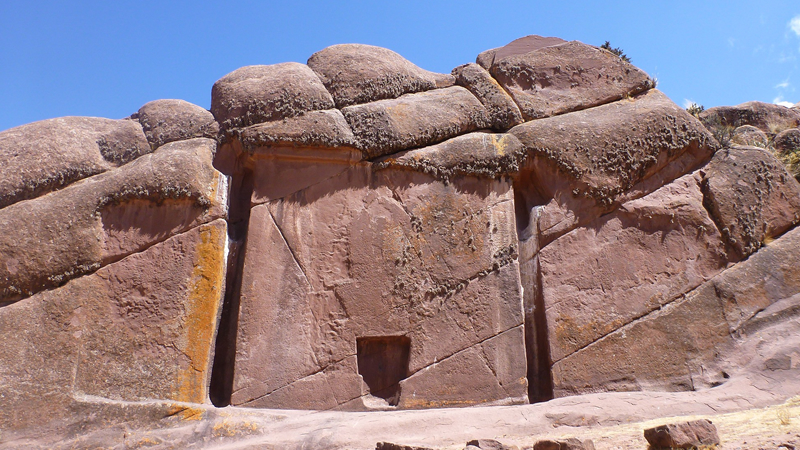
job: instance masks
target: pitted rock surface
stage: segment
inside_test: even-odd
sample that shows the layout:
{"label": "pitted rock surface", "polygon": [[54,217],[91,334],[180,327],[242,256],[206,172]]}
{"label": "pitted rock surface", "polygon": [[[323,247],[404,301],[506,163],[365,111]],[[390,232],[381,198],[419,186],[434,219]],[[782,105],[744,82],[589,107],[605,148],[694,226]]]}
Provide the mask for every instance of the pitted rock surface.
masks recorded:
{"label": "pitted rock surface", "polygon": [[385,99],[393,99],[405,94],[452,86],[454,82],[452,75],[434,73],[420,68],[393,51],[379,47],[360,44],[339,44],[324,49],[311,56],[308,61],[308,66],[318,74],[326,88],[330,91],[338,108]]}
{"label": "pitted rock surface", "polygon": [[235,70],[213,84],[211,99],[211,112],[224,130],[298,116],[309,111],[330,109],[334,107],[333,99],[315,73],[306,65],[291,62],[264,66],[248,66]]}
{"label": "pitted rock surface", "polygon": [[142,106],[137,113],[137,117],[152,148],[155,149],[166,143],[194,138],[205,138],[216,139],[219,131],[219,126],[210,111],[180,99],[165,99],[150,102]]}
{"label": "pitted rock surface", "polygon": [[542,48],[562,44],[568,42],[560,38],[554,37],[544,37],[536,35],[529,35],[515,40],[501,47],[484,51],[477,56],[476,63],[488,71],[491,68],[495,61],[499,61],[507,57],[528,53]]}
{"label": "pitted rock surface", "polygon": [[411,148],[431,145],[459,135],[489,127],[490,123],[486,109],[467,89],[459,86],[406,95],[396,99],[378,101],[366,104],[346,107],[342,111],[356,138],[357,147],[362,150],[367,158],[372,158]]}
{"label": "pitted rock surface", "polygon": [[255,125],[234,131],[246,151],[255,151],[259,148],[282,147],[336,148],[345,147],[355,148],[356,143],[352,131],[339,110],[333,110],[312,111],[299,116]]}
{"label": "pitted rock surface", "polygon": [[496,55],[489,71],[502,87],[507,90],[519,107],[525,120],[537,119],[593,107],[642,93],[656,86],[646,73],[609,52],[575,41],[550,46],[544,46],[526,53],[514,54],[500,58]]}
{"label": "pitted rock surface", "polygon": [[751,125],[744,125],[736,128],[733,132],[731,139],[732,143],[744,146],[754,146],[764,148],[766,148],[769,140],[768,136],[761,130]]}
{"label": "pitted rock surface", "polygon": [[488,113],[492,128],[497,131],[504,131],[523,122],[521,112],[510,96],[485,69],[473,63],[454,68],[452,72],[458,85],[466,88],[481,101]]}
{"label": "pitted rock surface", "polygon": [[0,208],[4,207],[19,201],[29,199],[63,187],[81,179],[107,171],[132,160],[151,151],[141,127],[136,121],[78,117],[65,117],[32,123],[0,132]]}
{"label": "pitted rock surface", "polygon": [[733,106],[722,106],[709,108],[699,114],[700,120],[710,129],[717,127],[730,127],[734,128],[745,125],[751,125],[772,136],[783,130],[800,126],[800,112],[783,106],[756,101],[752,101]]}
{"label": "pitted rock surface", "polygon": [[753,147],[736,147],[718,151],[705,170],[703,188],[707,207],[729,245],[739,258],[744,258],[756,251],[767,241],[773,239],[800,222],[800,184],[790,175],[779,161],[767,151]]}

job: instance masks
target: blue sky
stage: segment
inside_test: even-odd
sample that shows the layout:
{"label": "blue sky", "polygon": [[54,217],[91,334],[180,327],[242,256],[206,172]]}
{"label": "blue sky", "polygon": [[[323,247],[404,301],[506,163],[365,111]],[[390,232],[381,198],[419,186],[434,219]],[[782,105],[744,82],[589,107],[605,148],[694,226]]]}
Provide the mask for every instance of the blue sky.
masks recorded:
{"label": "blue sky", "polygon": [[332,44],[354,42],[389,47],[425,69],[448,73],[456,65],[474,61],[478,53],[531,33],[600,45],[607,40],[630,55],[632,62],[659,80],[658,87],[680,105],[691,100],[707,107],[753,101],[800,103],[800,1],[646,1],[600,2],[578,1],[426,1],[386,2],[346,1],[217,2],[203,1],[4,1],[0,6],[0,130],[42,119],[70,115],[124,118],[145,103],[160,98],[180,98],[209,108],[211,86],[217,79],[241,66],[292,61],[305,62],[312,53]]}

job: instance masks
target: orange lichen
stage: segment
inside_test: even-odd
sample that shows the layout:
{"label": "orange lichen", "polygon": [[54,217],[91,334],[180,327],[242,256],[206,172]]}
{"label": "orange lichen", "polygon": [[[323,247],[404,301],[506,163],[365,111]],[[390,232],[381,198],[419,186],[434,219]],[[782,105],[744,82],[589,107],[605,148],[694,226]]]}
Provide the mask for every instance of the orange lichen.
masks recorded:
{"label": "orange lichen", "polygon": [[224,260],[224,248],[226,237],[225,227],[215,223],[200,227],[201,242],[197,246],[192,277],[186,308],[186,317],[183,329],[185,342],[183,351],[189,357],[189,367],[183,368],[179,374],[179,385],[176,400],[190,402],[201,403],[205,401],[207,396],[206,382],[210,366],[210,352],[213,342],[223,286],[225,265]]}

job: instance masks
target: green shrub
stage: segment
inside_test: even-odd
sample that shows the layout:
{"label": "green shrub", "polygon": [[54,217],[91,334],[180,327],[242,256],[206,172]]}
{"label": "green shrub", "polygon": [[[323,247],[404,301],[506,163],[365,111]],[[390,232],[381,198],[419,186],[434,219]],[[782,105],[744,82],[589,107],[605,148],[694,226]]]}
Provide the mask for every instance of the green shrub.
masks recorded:
{"label": "green shrub", "polygon": [[630,63],[631,61],[629,57],[624,53],[622,49],[618,48],[612,48],[610,43],[609,41],[605,41],[605,42],[600,48],[607,50],[619,57],[624,61]]}

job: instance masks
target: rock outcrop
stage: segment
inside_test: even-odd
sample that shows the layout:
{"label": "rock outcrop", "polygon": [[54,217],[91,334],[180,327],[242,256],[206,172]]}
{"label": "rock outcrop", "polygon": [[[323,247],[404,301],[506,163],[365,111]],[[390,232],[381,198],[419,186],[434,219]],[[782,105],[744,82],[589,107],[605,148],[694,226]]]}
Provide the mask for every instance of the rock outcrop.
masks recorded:
{"label": "rock outcrop", "polygon": [[[781,147],[777,157],[793,154],[800,117],[795,110],[756,103],[709,109],[695,118],[656,89],[649,76],[611,52],[575,41],[529,36],[492,50],[444,75],[426,71],[388,49],[356,44],[335,45],[314,54],[307,62],[241,67],[213,84],[210,111],[177,99],[151,101],[126,120],[63,117],[0,132],[0,328],[13,344],[0,349],[0,439],[47,446],[33,431],[40,426],[73,437],[76,430],[96,430],[80,414],[128,427],[129,414],[142,414],[145,429],[174,416],[208,423],[222,405],[233,414],[259,414],[254,408],[354,411],[521,404],[565,396],[612,391],[693,391],[735,382],[737,351],[761,362],[749,339],[791,326],[799,311],[800,184],[770,151],[718,141],[720,126],[741,143]],[[794,374],[794,358],[782,349],[756,370]],[[259,432],[245,423],[222,424],[203,435],[237,437]],[[591,440],[557,439],[540,441],[535,448],[592,448]],[[473,448],[506,447],[493,439],[468,443]],[[572,415],[564,423],[581,425],[591,418]],[[375,440],[380,448],[413,448]]]}

